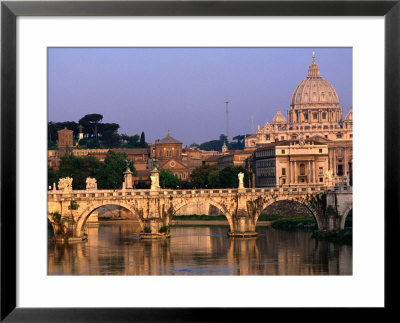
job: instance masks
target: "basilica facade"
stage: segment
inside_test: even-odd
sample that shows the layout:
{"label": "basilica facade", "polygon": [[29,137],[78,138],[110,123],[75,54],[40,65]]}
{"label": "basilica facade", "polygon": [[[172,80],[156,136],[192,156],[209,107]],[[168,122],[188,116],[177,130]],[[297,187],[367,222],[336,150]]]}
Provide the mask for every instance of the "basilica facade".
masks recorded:
{"label": "basilica facade", "polygon": [[353,135],[352,126],[353,121],[352,116],[352,107],[343,120],[343,110],[340,106],[339,98],[336,91],[332,85],[320,75],[320,71],[313,54],[311,66],[310,64],[307,77],[299,83],[293,92],[290,103],[290,108],[287,112],[287,120],[279,109],[273,118],[271,124],[267,122],[262,128],[258,126],[256,133],[245,138],[245,147],[256,147],[263,144],[287,140],[309,139],[315,136],[334,141],[351,140]]}

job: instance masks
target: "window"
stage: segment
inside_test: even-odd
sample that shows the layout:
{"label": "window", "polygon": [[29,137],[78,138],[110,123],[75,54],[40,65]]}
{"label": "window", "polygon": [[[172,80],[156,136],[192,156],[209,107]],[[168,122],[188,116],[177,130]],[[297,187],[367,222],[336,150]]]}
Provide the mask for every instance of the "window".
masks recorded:
{"label": "window", "polygon": [[284,140],[284,136],[281,136],[281,141],[283,141]]}
{"label": "window", "polygon": [[319,182],[323,182],[323,178],[321,176],[319,179]]}
{"label": "window", "polygon": [[296,138],[295,134],[293,137],[292,135],[292,139],[295,140]]}
{"label": "window", "polygon": [[304,164],[300,164],[300,175],[305,175],[305,165]]}
{"label": "window", "polygon": [[286,179],[284,177],[282,180],[282,184],[286,184]]}
{"label": "window", "polygon": [[324,135],[325,138],[328,139],[328,135]]}
{"label": "window", "polygon": [[350,138],[353,138],[353,136],[354,135],[350,134]]}
{"label": "window", "polygon": [[323,149],[319,149],[319,153],[322,153],[323,151]]}
{"label": "window", "polygon": [[323,167],[319,167],[319,175],[323,175]]}
{"label": "window", "polygon": [[313,113],[313,119],[317,119],[318,117],[318,113]]}
{"label": "window", "polygon": [[339,176],[343,176],[343,165],[337,165],[337,175]]}
{"label": "window", "polygon": [[322,118],[325,119],[326,119],[326,112],[323,112],[322,114]]}
{"label": "window", "polygon": [[307,134],[306,139],[309,139],[309,136]]}
{"label": "window", "polygon": [[285,150],[283,148],[281,151],[282,154],[285,154]]}
{"label": "window", "polygon": [[284,168],[282,168],[282,175],[286,175],[286,169]]}
{"label": "window", "polygon": [[266,135],[266,140],[270,140],[270,135]]}
{"label": "window", "polygon": [[342,134],[339,134],[338,132],[337,137],[338,138],[342,138]]}

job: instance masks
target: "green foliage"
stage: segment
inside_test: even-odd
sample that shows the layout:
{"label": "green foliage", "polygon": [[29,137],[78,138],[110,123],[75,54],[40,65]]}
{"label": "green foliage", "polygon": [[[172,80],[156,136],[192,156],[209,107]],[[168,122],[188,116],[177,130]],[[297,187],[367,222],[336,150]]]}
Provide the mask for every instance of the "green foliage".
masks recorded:
{"label": "green foliage", "polygon": [[159,229],[159,233],[169,233],[170,231],[170,230],[169,226],[163,226]]}
{"label": "green foliage", "polygon": [[[190,177],[191,177],[191,182],[193,187],[196,188],[206,188],[219,187],[219,170],[216,166],[212,165],[206,165],[197,168],[193,170]],[[211,184],[210,182],[211,179]],[[211,185],[212,182],[212,187]]]}
{"label": "green foliage", "polygon": [[101,121],[102,121],[103,117],[101,114],[88,114],[79,120],[79,124],[83,126],[84,128],[84,132],[86,132],[89,136],[90,137],[95,136],[93,137],[98,138],[98,126]]}
{"label": "green foliage", "polygon": [[124,173],[127,169],[127,165],[126,161],[128,160],[128,165],[134,177],[137,173],[132,161],[127,159],[127,155],[125,153],[110,151],[106,156],[104,162],[99,165],[95,170],[95,175],[99,189],[120,189],[124,180]]}
{"label": "green foliage", "polygon": [[145,141],[145,136],[144,132],[142,132],[140,138],[140,147],[142,148],[146,148],[147,146],[146,142]]}
{"label": "green foliage", "polygon": [[227,221],[227,217],[226,219],[225,215],[220,215],[212,216],[206,215],[202,214],[204,215],[184,215],[174,216],[173,215],[172,220],[188,220],[215,221]]}
{"label": "green foliage", "polygon": [[240,166],[235,166],[231,165],[226,167],[220,171],[219,175],[220,185],[223,188],[237,188],[239,183],[238,177],[238,173],[242,172],[243,174],[244,172],[244,186],[247,187],[248,181],[248,175],[247,171],[244,167]]}
{"label": "green foliage", "polygon": [[82,190],[86,189],[86,177],[95,177],[96,170],[99,168],[102,163],[96,158],[92,156],[77,157],[72,155],[66,155],[61,158],[60,162],[60,166],[58,171],[56,175],[50,174],[55,178],[73,177],[73,189],[77,189]]}
{"label": "green foliage", "polygon": [[124,173],[127,169],[127,165],[126,161],[128,160],[128,165],[134,177],[137,173],[132,161],[127,159],[127,155],[125,153],[115,152],[112,151],[107,154],[104,162],[101,162],[96,158],[92,156],[77,157],[72,155],[67,155],[61,158],[59,170],[56,172],[49,169],[48,176],[49,187],[53,182],[57,182],[59,178],[68,177],[73,177],[73,189],[80,190],[86,189],[86,177],[94,177],[97,179],[98,189],[121,189],[124,178]]}
{"label": "green foliage", "polygon": [[137,133],[136,135],[130,136],[126,135],[122,135],[122,141],[121,148],[139,148],[140,146],[139,140],[139,136]]}
{"label": "green foliage", "polygon": [[169,170],[161,169],[160,172],[159,176],[160,180],[159,180],[161,188],[168,188],[175,189],[179,186],[180,182],[179,178],[175,175]]}
{"label": "green foliage", "polygon": [[222,142],[219,140],[213,140],[211,141],[205,142],[201,144],[199,146],[201,150],[212,151],[220,151],[222,150],[223,142]]}
{"label": "green foliage", "polygon": [[118,124],[114,123],[102,123],[98,125],[99,136],[101,133],[101,141],[103,146],[110,148],[115,148],[120,146],[121,142],[121,137],[117,132],[120,126]]}
{"label": "green foliage", "polygon": [[100,143],[98,139],[94,138],[88,138],[86,141],[86,147],[89,149],[96,149],[100,148]]}
{"label": "green foliage", "polygon": [[220,174],[220,170],[218,169],[212,169],[208,174],[207,178],[208,184],[208,188],[217,188],[221,187]]}
{"label": "green foliage", "polygon": [[48,144],[53,146],[57,144],[58,136],[58,130],[64,129],[65,127],[73,131],[73,137],[77,139],[79,131],[78,125],[79,126],[77,122],[71,121],[65,121],[63,122],[49,122],[48,125]]}
{"label": "green foliage", "polygon": [[59,178],[58,176],[58,172],[54,170],[53,169],[52,167],[48,166],[48,186],[53,186],[53,183],[57,183]]}
{"label": "green foliage", "polygon": [[244,185],[246,186],[248,182],[248,177],[247,172],[245,168],[241,166],[228,166],[221,170],[218,169],[217,166],[211,165],[207,165],[196,168],[192,171],[191,178],[191,182],[194,188],[238,188],[238,173],[244,173]]}
{"label": "green foliage", "polygon": [[135,189],[149,189],[150,187],[150,185],[145,182],[141,180],[135,185]]}
{"label": "green foliage", "polygon": [[314,217],[304,217],[299,217],[282,218],[272,223],[272,227],[276,229],[278,229],[292,231],[300,230],[305,231],[310,231],[315,229],[316,227],[316,222],[314,218]]}
{"label": "green foliage", "polygon": [[79,204],[74,200],[73,199],[70,203],[70,205],[68,207],[69,210],[77,210],[79,208]]}
{"label": "green foliage", "polygon": [[350,228],[346,228],[343,230],[319,231],[317,231],[313,232],[312,237],[316,239],[320,239],[340,244],[346,244],[351,245],[352,243],[352,229]]}
{"label": "green foliage", "polygon": [[61,214],[58,212],[54,212],[53,214],[52,212],[52,217],[54,222],[56,223],[60,223],[61,219]]}
{"label": "green foliage", "polygon": [[150,227],[144,227],[144,228],[143,232],[146,233],[151,233],[151,231]]}

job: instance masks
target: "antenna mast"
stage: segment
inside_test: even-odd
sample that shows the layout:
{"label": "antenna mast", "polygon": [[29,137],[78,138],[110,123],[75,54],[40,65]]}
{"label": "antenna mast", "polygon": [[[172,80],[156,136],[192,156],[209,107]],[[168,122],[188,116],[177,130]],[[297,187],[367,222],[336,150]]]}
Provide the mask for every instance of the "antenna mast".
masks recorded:
{"label": "antenna mast", "polygon": [[228,107],[229,101],[224,102],[226,103],[226,134],[228,142],[229,142],[229,116]]}

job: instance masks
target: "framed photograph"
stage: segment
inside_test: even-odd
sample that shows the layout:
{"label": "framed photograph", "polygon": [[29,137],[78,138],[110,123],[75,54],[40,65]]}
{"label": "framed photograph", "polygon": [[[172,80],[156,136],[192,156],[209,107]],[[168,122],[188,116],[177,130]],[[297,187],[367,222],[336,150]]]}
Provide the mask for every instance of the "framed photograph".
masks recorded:
{"label": "framed photograph", "polygon": [[254,1],[127,1],[121,2],[3,1],[1,7],[1,89],[1,320],[6,322],[33,321],[71,322],[98,321],[235,321],[239,310],[246,315],[274,308],[394,308],[390,290],[398,280],[390,268],[396,268],[391,260],[397,252],[392,237],[398,234],[398,143],[400,4],[396,1]]}

